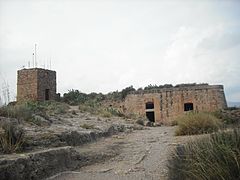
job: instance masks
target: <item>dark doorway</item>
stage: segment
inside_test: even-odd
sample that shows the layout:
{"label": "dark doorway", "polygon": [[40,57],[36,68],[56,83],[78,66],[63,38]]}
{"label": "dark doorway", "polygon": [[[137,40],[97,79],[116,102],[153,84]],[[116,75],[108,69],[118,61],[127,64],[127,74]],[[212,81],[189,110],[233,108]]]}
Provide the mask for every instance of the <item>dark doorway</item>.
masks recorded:
{"label": "dark doorway", "polygon": [[154,122],[155,122],[155,117],[154,112],[146,112],[146,115],[149,121]]}
{"label": "dark doorway", "polygon": [[147,102],[146,105],[146,109],[154,109],[154,103],[152,102]]}
{"label": "dark doorway", "polygon": [[184,111],[192,111],[193,109],[193,103],[185,103],[184,106]]}
{"label": "dark doorway", "polygon": [[49,89],[45,89],[45,100],[49,100]]}

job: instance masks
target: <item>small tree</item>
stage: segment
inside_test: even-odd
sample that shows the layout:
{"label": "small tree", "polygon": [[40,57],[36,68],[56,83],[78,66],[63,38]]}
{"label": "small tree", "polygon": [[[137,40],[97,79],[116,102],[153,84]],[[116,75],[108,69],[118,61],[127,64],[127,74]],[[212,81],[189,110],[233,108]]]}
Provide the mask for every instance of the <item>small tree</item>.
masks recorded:
{"label": "small tree", "polygon": [[128,87],[127,87],[121,91],[121,99],[125,99],[126,96],[131,92],[137,91],[136,90],[132,85]]}

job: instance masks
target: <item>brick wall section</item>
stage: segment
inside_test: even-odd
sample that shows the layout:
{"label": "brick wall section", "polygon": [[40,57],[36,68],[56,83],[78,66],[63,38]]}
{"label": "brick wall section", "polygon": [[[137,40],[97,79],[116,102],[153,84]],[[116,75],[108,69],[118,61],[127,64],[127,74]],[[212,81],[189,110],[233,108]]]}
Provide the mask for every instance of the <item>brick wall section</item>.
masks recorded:
{"label": "brick wall section", "polygon": [[207,111],[209,112],[228,107],[227,106],[224,91],[222,85],[193,85],[195,86],[164,88],[155,90],[147,91],[143,91],[133,94],[129,94],[125,99],[124,105],[125,113],[128,114],[135,113],[141,116],[146,116],[146,109],[145,104],[148,102],[154,102],[154,109],[149,111],[154,111],[155,117],[155,122],[160,123],[169,123],[170,120],[172,120],[178,116],[184,114],[184,103],[193,103],[193,110],[198,111]]}
{"label": "brick wall section", "polygon": [[49,88],[49,100],[54,100],[56,96],[56,72],[54,71],[38,68],[33,68],[29,69],[23,69],[18,71],[17,76],[17,101],[36,100],[42,101],[45,100],[45,90]]}
{"label": "brick wall section", "polygon": [[49,96],[50,100],[55,100],[56,96],[56,72],[54,71],[42,69],[38,70],[38,100],[45,100],[45,90],[48,89],[49,89]]}

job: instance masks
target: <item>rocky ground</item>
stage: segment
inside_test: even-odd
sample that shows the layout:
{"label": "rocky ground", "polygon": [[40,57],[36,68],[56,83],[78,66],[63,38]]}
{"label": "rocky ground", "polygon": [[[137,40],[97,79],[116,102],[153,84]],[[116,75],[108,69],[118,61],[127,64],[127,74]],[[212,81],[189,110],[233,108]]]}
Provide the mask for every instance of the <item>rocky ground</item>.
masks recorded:
{"label": "rocky ground", "polygon": [[80,113],[77,106],[70,106],[69,113],[61,114],[53,116],[46,120],[43,117],[39,117],[40,125],[24,123],[23,127],[25,132],[25,150],[30,151],[38,149],[42,149],[46,148],[68,146],[76,146],[95,141],[99,138],[106,137],[119,132],[130,132],[134,129],[143,129],[143,127],[133,123],[135,122],[131,120],[118,117],[113,117],[105,118],[92,115],[88,113]]}
{"label": "rocky ground", "polygon": [[167,159],[171,150],[178,144],[184,143],[190,137],[178,137],[174,136],[175,127],[146,127],[136,124],[132,120],[117,117],[103,118],[91,115],[87,113],[80,113],[77,107],[73,106],[68,113],[51,117],[47,120],[40,116],[38,120],[39,125],[28,123],[23,124],[25,135],[24,152],[19,154],[0,155],[0,179],[41,179],[48,178],[53,180],[98,179],[167,179]]}
{"label": "rocky ground", "polygon": [[150,127],[144,130],[139,131],[135,131],[130,134],[121,133],[123,134],[113,136],[99,141],[95,143],[89,144],[78,148],[78,151],[83,152],[89,151],[90,152],[101,152],[104,154],[107,152],[114,155],[114,157],[100,163],[96,163],[88,166],[85,166],[77,170],[69,172],[63,172],[48,179],[55,180],[76,180],[81,179],[88,180],[92,180],[96,179],[101,180],[109,179],[115,180],[117,179],[122,180],[129,179],[134,180],[145,179],[143,180],[152,179],[150,180],[159,179],[167,179],[167,160],[172,150],[178,143],[183,143],[190,138],[186,136],[184,137],[178,137],[174,136],[174,131],[175,127]]}
{"label": "rocky ground", "polygon": [[79,152],[77,147],[86,144],[100,140],[102,138],[111,136],[120,133],[128,134],[135,130],[140,130],[146,128],[136,124],[131,120],[118,117],[103,118],[85,113],[78,112],[78,107],[74,106],[69,109],[69,112],[52,116],[46,119],[46,118],[40,116],[35,118],[38,124],[30,122],[22,121],[12,118],[0,117],[0,124],[12,123],[18,125],[13,127],[22,127],[24,134],[23,152],[16,154],[2,154],[1,149],[0,150],[0,179],[41,179],[65,170],[70,170],[104,160],[115,155],[116,152],[103,154],[86,152]]}

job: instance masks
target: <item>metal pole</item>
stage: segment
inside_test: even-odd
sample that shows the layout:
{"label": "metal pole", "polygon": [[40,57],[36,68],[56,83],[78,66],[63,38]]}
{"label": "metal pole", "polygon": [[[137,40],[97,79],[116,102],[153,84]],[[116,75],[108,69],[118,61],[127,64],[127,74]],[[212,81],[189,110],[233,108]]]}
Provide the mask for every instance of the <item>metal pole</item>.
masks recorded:
{"label": "metal pole", "polygon": [[34,69],[34,52],[32,55],[32,66]]}
{"label": "metal pole", "polygon": [[37,67],[37,54],[36,50],[37,48],[37,44],[35,44],[35,67]]}

